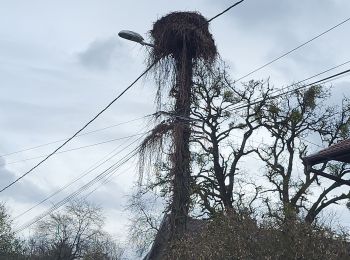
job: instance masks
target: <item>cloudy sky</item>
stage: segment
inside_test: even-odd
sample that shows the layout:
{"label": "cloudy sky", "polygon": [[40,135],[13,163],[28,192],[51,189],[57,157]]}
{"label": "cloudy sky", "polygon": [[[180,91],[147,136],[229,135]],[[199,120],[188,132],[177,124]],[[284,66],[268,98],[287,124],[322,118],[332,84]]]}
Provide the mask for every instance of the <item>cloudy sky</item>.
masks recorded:
{"label": "cloudy sky", "polygon": [[[185,0],[119,1],[106,0],[48,1],[40,0],[24,1],[14,0],[10,1],[0,0],[0,154],[6,154],[69,137],[125,88],[145,67],[146,48],[118,38],[117,33],[124,29],[137,31],[147,39],[147,33],[157,19],[171,11],[198,11],[210,18],[230,5],[234,1]],[[211,23],[210,28],[222,57],[229,64],[232,79],[238,78],[349,17],[350,2],[346,0],[310,0],[301,2],[290,0],[248,0]],[[14,217],[79,176],[114,150],[137,137],[129,139],[117,140],[95,146],[56,155],[17,184],[0,194],[0,200],[6,202]],[[349,60],[350,21],[306,46],[245,79],[271,77],[271,81],[277,86],[287,85]],[[118,235],[124,236],[129,214],[123,210],[127,196],[130,195],[137,176],[134,163],[119,170],[111,182],[97,190],[90,198],[105,208],[109,230]],[[154,102],[155,88],[152,79],[148,77],[137,84],[85,131],[90,131],[114,125],[152,113],[155,109]],[[0,184],[1,188],[31,168],[40,158],[28,159],[44,155],[53,150],[59,143],[49,145],[0,158]],[[139,120],[80,137],[66,146],[63,150],[89,145],[141,133],[146,129],[146,120]],[[129,151],[129,148],[70,187],[64,192],[16,220],[17,225],[23,224],[91,179]],[[334,96],[350,95],[348,76],[334,82]],[[347,70],[349,66],[338,70]]]}

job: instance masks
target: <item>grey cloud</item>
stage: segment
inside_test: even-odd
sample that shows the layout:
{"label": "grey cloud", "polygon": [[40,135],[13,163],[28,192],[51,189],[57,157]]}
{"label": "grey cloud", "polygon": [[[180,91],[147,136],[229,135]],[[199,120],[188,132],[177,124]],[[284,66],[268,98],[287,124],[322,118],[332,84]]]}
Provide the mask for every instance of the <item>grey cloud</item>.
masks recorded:
{"label": "grey cloud", "polygon": [[[337,13],[341,17],[342,8],[349,4],[344,1],[338,5],[333,2],[335,1],[313,0],[306,1],[301,4],[291,0],[286,1],[264,0],[265,1],[258,0],[246,1],[243,3],[233,11],[228,14],[230,16],[237,22],[247,30],[257,32],[264,32],[272,30],[277,30],[282,33],[285,31],[291,31],[295,32],[297,31],[302,31],[294,26],[303,22],[305,26],[309,26],[312,24],[319,29],[319,23],[317,22],[325,19],[327,14],[330,19],[335,17],[329,17],[332,13]],[[224,7],[229,5],[231,1],[226,1],[220,4]],[[311,16],[310,10],[314,10]],[[309,24],[305,24],[306,21],[309,21]]]}
{"label": "grey cloud", "polygon": [[[349,2],[343,1],[338,2],[319,0],[311,0],[301,4],[294,1],[255,0],[251,1],[246,1],[226,15],[230,17],[237,28],[241,29],[242,35],[254,43],[258,49],[260,40],[264,43],[268,41],[269,49],[262,49],[266,60],[270,60],[302,43],[343,20],[349,15],[345,12],[350,6]],[[323,36],[313,43],[306,46],[294,53],[283,59],[285,61],[294,57],[298,62],[299,66],[310,67],[310,62],[303,63],[303,57],[307,56],[312,63],[313,67],[321,61],[328,64],[335,61],[336,53],[328,45],[332,43],[336,45],[337,50],[345,48],[343,44],[338,41],[333,40],[337,38],[342,39],[347,26],[345,23],[343,26]],[[225,1],[220,3],[222,7],[230,5],[229,1]],[[236,39],[239,46],[240,39]],[[233,35],[236,30],[231,31]],[[312,10],[312,15],[309,11]]]}
{"label": "grey cloud", "polygon": [[[44,192],[37,186],[31,182],[25,179],[22,179],[14,185],[1,193],[0,200],[8,198],[12,198],[19,202],[27,203],[28,202],[32,203],[37,201],[41,199],[45,196]],[[6,164],[4,158],[0,157],[0,188],[3,188],[16,179],[16,175],[12,172],[6,169]]]}
{"label": "grey cloud", "polygon": [[[109,182],[108,184],[104,184],[105,187],[101,187],[95,186],[99,188],[88,196],[88,200],[89,200],[98,205],[100,205],[104,208],[111,208],[117,210],[122,210],[126,201],[126,196],[125,198],[126,193],[125,188],[115,182]],[[96,185],[101,185],[100,183]]]}
{"label": "grey cloud", "polygon": [[111,38],[100,40],[96,40],[90,43],[86,50],[78,54],[79,63],[88,68],[104,70],[109,68],[111,66],[113,58],[118,58],[120,51],[121,45],[116,38],[112,37]]}
{"label": "grey cloud", "polygon": [[341,106],[342,102],[342,101],[346,96],[346,98],[350,98],[349,92],[350,80],[346,80],[344,77],[344,79],[340,79],[332,83],[333,82],[331,82],[326,85],[331,85],[333,86],[331,89],[332,97],[330,106],[331,105],[336,105]]}
{"label": "grey cloud", "polygon": [[9,183],[14,180],[14,174],[7,170],[4,166],[6,163],[4,158],[0,157],[0,184],[1,188],[3,187]]}

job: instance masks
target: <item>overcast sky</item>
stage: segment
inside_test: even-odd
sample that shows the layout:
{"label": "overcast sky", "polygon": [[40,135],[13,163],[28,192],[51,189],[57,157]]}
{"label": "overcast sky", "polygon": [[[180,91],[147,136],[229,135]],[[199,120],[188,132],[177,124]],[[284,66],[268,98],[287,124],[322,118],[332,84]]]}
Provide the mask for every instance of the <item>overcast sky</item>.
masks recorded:
{"label": "overcast sky", "polygon": [[[198,11],[209,18],[226,8],[235,1],[186,0],[118,1],[67,0],[55,1],[34,0],[30,1],[9,0],[0,0],[0,155],[58,140],[68,137],[83,125],[132,81],[145,67],[146,48],[116,37],[119,31],[125,29],[137,31],[147,39],[149,31],[156,20],[171,11]],[[349,17],[350,2],[346,0],[311,0],[303,1],[283,0],[247,0],[209,25],[221,56],[229,64],[232,79],[239,78],[254,69]],[[81,174],[126,140],[124,139],[80,150],[60,154],[53,157],[17,184],[0,194],[0,199],[6,202],[14,216],[27,209]],[[308,45],[249,77],[244,80],[272,77],[271,81],[277,86],[292,83],[349,60],[350,21]],[[127,195],[131,194],[132,186],[137,179],[136,168],[129,166],[119,171],[112,181],[92,194],[90,198],[105,208],[109,230],[114,234],[124,236],[129,214],[123,211]],[[153,81],[149,78],[137,84],[87,129],[87,131],[101,128],[144,116],[155,111],[154,101],[155,89]],[[54,149],[59,143],[0,158],[0,184],[1,188],[32,167],[39,159],[17,161],[46,154]],[[78,138],[64,149],[69,149],[140,133],[145,130],[146,120],[141,120]],[[58,196],[16,221],[19,226],[91,179],[107,167],[107,164],[93,172]],[[334,96],[349,95],[349,77],[334,81]],[[117,161],[118,155],[110,164]],[[338,70],[346,70],[349,66]]]}

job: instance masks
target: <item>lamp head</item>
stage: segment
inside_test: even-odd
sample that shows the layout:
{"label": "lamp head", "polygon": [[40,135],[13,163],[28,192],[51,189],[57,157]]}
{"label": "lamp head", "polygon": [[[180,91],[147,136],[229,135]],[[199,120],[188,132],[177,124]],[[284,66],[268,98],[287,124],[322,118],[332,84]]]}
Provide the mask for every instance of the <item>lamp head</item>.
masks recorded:
{"label": "lamp head", "polygon": [[144,42],[144,38],[139,34],[135,32],[127,30],[123,30],[118,33],[118,35],[119,37],[132,41],[136,42],[142,45],[146,45],[152,47],[153,47],[153,44],[148,43]]}
{"label": "lamp head", "polygon": [[123,30],[118,33],[118,35],[122,38],[133,41],[139,43],[140,43],[144,41],[144,38],[139,34],[135,32],[127,30]]}

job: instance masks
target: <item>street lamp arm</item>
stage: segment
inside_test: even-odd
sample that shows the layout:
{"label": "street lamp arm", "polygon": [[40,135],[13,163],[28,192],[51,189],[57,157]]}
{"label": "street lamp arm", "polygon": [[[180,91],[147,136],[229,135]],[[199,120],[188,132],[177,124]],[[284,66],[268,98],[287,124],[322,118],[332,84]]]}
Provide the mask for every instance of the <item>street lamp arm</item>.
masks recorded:
{"label": "street lamp arm", "polygon": [[150,43],[144,42],[138,42],[142,45],[145,46],[154,47],[154,45]]}

